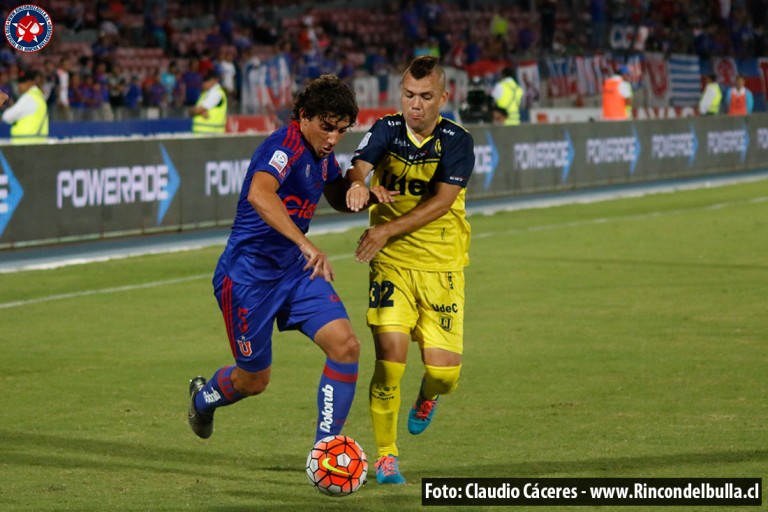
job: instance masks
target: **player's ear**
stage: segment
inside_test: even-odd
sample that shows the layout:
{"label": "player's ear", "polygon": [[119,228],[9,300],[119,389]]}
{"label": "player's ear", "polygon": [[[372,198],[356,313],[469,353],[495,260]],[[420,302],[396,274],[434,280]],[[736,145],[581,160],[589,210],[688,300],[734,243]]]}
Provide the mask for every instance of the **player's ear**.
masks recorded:
{"label": "player's ear", "polygon": [[447,103],[449,98],[449,92],[446,90],[444,90],[440,98],[440,108],[444,107]]}

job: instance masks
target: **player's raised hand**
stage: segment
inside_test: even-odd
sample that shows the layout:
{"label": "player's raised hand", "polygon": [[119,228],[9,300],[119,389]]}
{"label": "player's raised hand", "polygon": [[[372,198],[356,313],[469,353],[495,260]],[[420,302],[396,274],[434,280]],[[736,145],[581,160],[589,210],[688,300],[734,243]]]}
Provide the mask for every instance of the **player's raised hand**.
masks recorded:
{"label": "player's raised hand", "polygon": [[362,181],[355,181],[350,186],[346,194],[346,199],[347,207],[353,212],[357,212],[366,207],[369,200],[370,194],[368,189]]}
{"label": "player's raised hand", "polygon": [[355,258],[357,262],[364,263],[370,262],[378,252],[386,244],[390,237],[385,225],[378,225],[369,228],[362,234],[358,242],[358,246],[355,253]]}
{"label": "player's raised hand", "polygon": [[371,188],[370,190],[359,182],[354,182],[347,192],[347,206],[353,212],[357,212],[368,206],[370,201],[371,204],[378,203],[390,203],[394,202],[394,197],[401,193],[398,191],[391,191],[380,185]]}
{"label": "player's raised hand", "polygon": [[308,241],[303,243],[299,247],[307,262],[304,268],[306,270],[313,269],[309,279],[312,280],[321,275],[328,283],[335,279],[335,275],[329,259],[327,255],[313,244]]}
{"label": "player's raised hand", "polygon": [[400,191],[395,191],[389,190],[385,187],[381,185],[376,186],[371,188],[370,192],[375,196],[374,202],[381,203],[394,203],[394,196],[400,195]]}

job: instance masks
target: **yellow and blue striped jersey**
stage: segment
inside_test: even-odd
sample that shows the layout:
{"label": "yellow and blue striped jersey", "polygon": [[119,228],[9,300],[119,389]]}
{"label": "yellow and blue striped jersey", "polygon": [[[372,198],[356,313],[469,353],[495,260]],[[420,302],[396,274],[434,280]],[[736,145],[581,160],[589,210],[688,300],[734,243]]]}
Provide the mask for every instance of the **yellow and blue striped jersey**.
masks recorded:
{"label": "yellow and blue striped jersey", "polygon": [[400,195],[394,197],[394,203],[372,205],[369,209],[371,225],[382,224],[404,215],[431,196],[438,182],[461,186],[462,190],[448,212],[443,216],[412,232],[392,238],[373,260],[407,268],[431,271],[462,270],[469,262],[468,254],[471,230],[466,218],[465,201],[466,188],[474,166],[474,146],[471,134],[460,125],[441,117],[433,133],[419,143],[407,128],[402,112],[380,118],[364,137],[356,151],[353,161],[360,159],[374,165],[371,187],[382,185],[388,189],[400,191]]}

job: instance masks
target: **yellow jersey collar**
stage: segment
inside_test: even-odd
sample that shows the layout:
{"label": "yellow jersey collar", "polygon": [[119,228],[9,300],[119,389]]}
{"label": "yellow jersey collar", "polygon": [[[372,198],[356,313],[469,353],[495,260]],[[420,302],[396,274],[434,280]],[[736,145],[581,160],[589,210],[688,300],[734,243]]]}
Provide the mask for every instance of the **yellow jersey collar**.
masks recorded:
{"label": "yellow jersey collar", "polygon": [[[428,142],[434,137],[434,132],[428,136],[424,138],[424,140],[420,142],[417,139],[410,128],[404,118],[403,122],[406,128],[407,135],[410,141],[416,146],[420,148]],[[437,121],[435,131],[442,121],[442,116],[439,114]]]}

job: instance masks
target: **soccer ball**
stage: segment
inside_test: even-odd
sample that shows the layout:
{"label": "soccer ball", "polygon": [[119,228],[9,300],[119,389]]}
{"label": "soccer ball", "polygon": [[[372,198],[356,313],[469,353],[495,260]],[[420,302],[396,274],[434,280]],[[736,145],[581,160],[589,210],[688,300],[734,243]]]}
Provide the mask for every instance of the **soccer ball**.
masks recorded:
{"label": "soccer ball", "polygon": [[306,464],[306,470],[309,480],[321,493],[335,497],[346,496],[356,491],[366,482],[368,466],[366,455],[360,445],[351,438],[343,435],[327,436],[317,442],[309,453]]}

